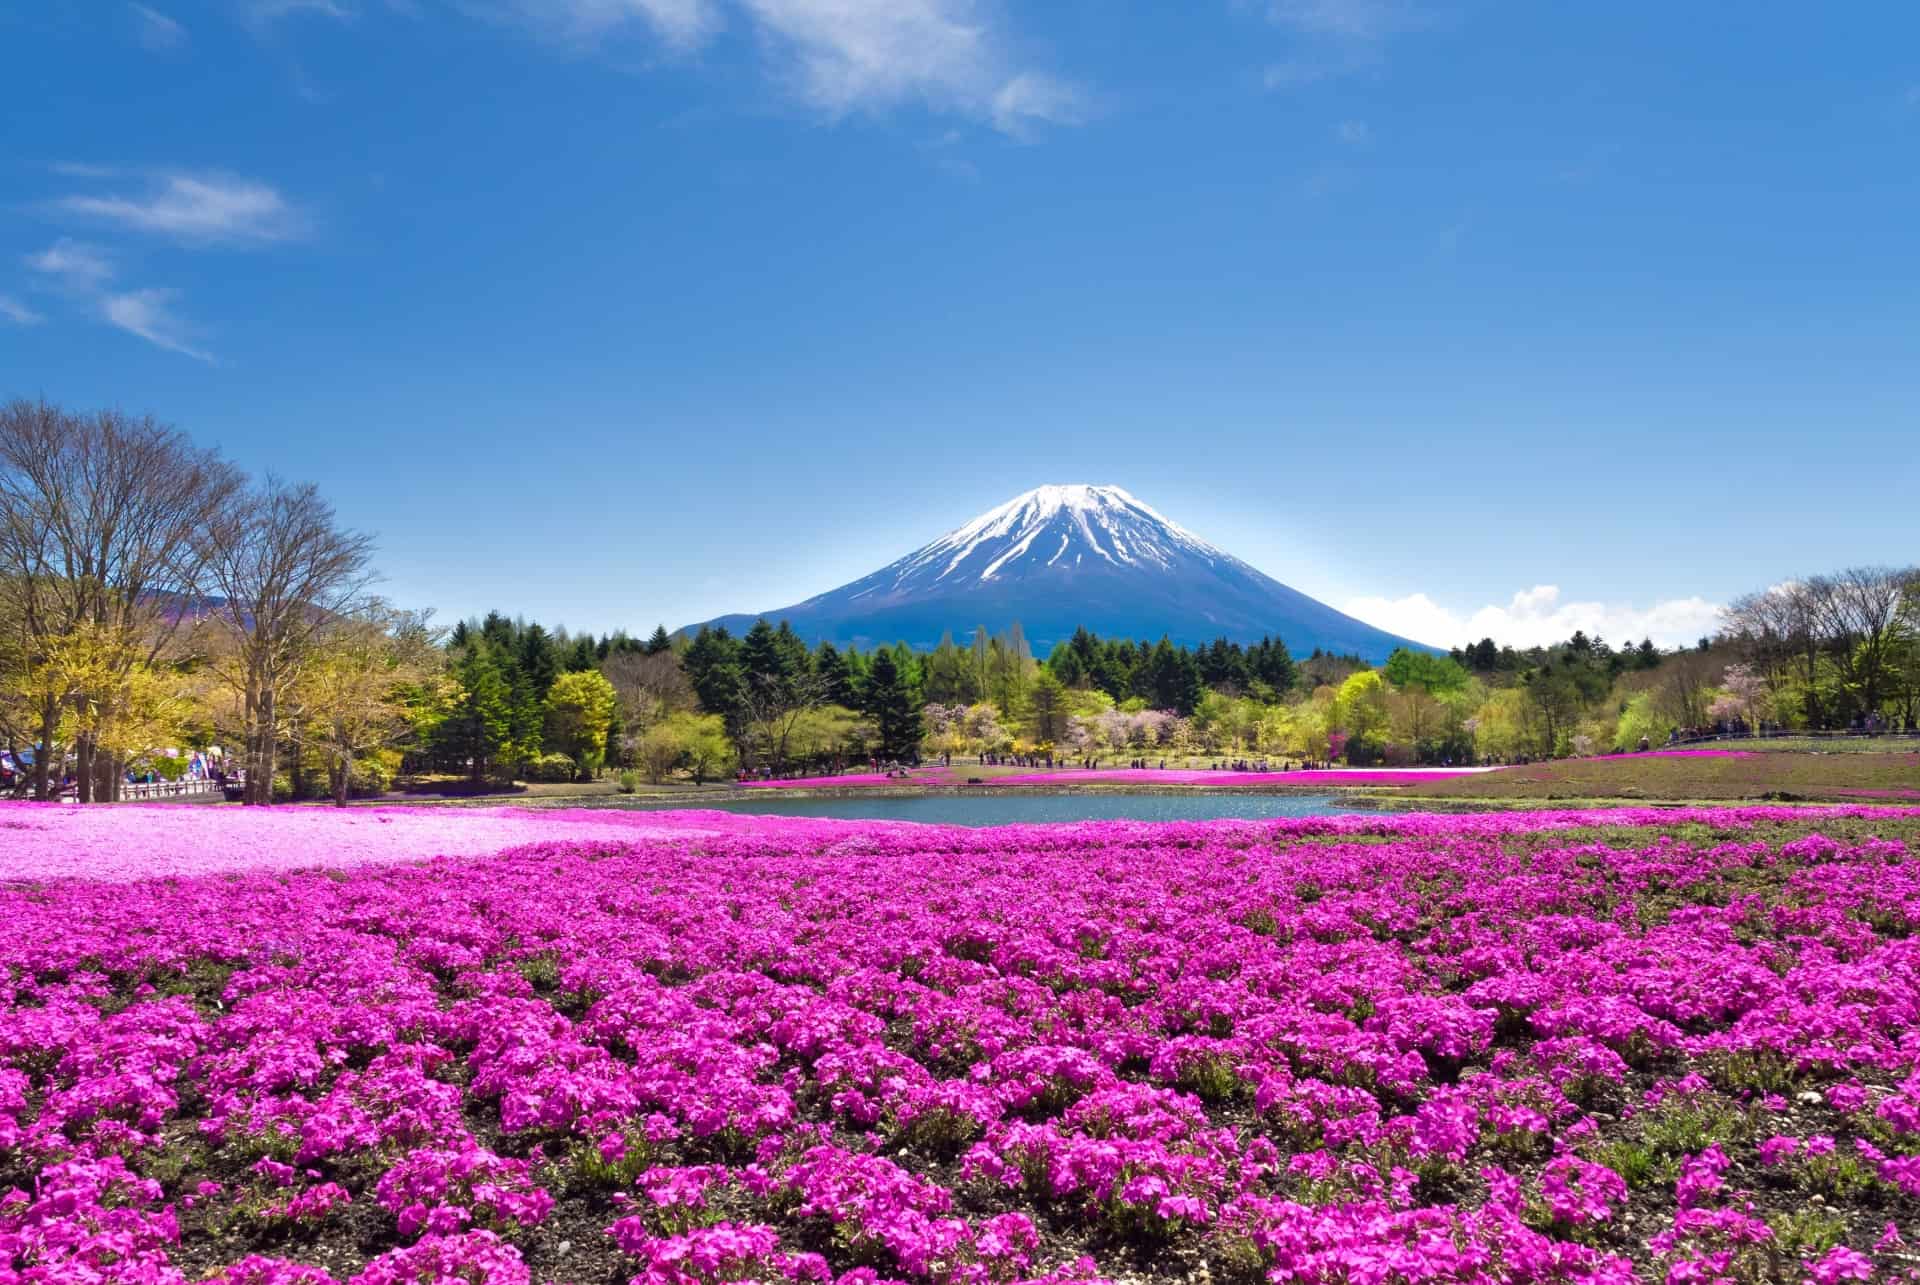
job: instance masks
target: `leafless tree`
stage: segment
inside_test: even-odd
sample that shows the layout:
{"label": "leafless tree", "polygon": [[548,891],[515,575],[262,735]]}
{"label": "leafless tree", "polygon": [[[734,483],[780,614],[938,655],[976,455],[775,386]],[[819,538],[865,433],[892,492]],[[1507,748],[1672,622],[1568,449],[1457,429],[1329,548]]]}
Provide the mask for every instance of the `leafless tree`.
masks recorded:
{"label": "leafless tree", "polygon": [[[1723,636],[1765,669],[1770,679],[1790,672],[1804,693],[1808,724],[1821,727],[1850,708],[1871,715],[1900,687],[1907,648],[1908,621],[1920,569],[1864,566],[1795,581],[1737,599],[1724,612]],[[1825,660],[1843,695],[1839,706],[1823,698],[1822,664]]]}
{"label": "leafless tree", "polygon": [[315,640],[335,619],[353,613],[370,581],[371,537],[340,528],[334,511],[311,484],[290,485],[269,477],[261,487],[236,496],[212,530],[207,560],[213,592],[210,616],[232,644],[224,660],[225,674],[237,697],[246,778],[243,799],[248,804],[270,803],[285,715],[279,704],[312,651]]}
{"label": "leafless tree", "polygon": [[622,727],[636,735],[667,715],[696,708],[696,697],[676,655],[669,651],[655,654],[636,652],[615,652],[600,666],[604,675],[614,687],[619,703]]}
{"label": "leafless tree", "polygon": [[802,717],[825,702],[825,684],[818,675],[812,671],[786,678],[763,674],[750,674],[743,685],[744,727],[743,749],[757,741],[778,769],[784,769],[787,764],[791,738]]}
{"label": "leafless tree", "polygon": [[1877,712],[1887,691],[1890,650],[1897,639],[1903,603],[1916,574],[1915,569],[1862,565],[1808,581],[1813,619],[1828,643],[1835,668],[1862,711]]}
{"label": "leafless tree", "polygon": [[[160,656],[193,613],[204,580],[201,535],[240,486],[240,474],[212,452],[195,447],[183,434],[152,419],[108,411],[79,416],[43,402],[16,401],[0,409],[0,571],[11,595],[25,665],[32,666],[51,641],[86,629],[100,644],[108,672],[120,675]],[[74,746],[80,801],[114,798],[120,776],[110,763],[97,763],[93,733],[82,733]],[[52,794],[51,769],[61,702],[50,692],[39,697],[34,794],[43,800]]]}

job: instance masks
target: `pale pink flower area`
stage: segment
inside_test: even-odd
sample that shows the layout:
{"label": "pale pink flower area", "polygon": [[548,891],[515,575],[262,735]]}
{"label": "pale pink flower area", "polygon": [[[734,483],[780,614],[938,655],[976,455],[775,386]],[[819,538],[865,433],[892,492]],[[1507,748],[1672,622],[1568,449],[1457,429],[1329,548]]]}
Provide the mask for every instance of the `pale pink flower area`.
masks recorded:
{"label": "pale pink flower area", "polygon": [[[1369,1285],[1896,1279],[1909,1263],[1900,1229],[1920,1225],[1920,860],[1878,824],[1920,820],[1920,809],[1675,809],[971,828],[680,813],[12,806],[0,818],[0,1282],[297,1285],[791,1282],[956,1285],[1176,1278]],[[1818,1196],[1838,1219],[1809,1250],[1783,1218]]]}
{"label": "pale pink flower area", "polygon": [[[552,840],[619,842],[657,837],[756,832],[773,822],[717,811],[623,812],[607,809],[548,809],[433,807],[348,808],[296,807],[254,808],[160,804],[105,807],[0,802],[0,881],[60,878],[126,879],[192,875],[234,869],[341,868],[444,857],[475,856]],[[784,833],[809,823],[791,819],[777,824]]]}
{"label": "pale pink flower area", "polygon": [[1419,768],[1397,769],[1329,769],[1282,772],[1248,772],[1178,769],[1117,769],[1063,770],[992,777],[985,783],[996,786],[1102,784],[1247,787],[1254,786],[1344,787],[1398,787],[1474,774],[1476,769]]}

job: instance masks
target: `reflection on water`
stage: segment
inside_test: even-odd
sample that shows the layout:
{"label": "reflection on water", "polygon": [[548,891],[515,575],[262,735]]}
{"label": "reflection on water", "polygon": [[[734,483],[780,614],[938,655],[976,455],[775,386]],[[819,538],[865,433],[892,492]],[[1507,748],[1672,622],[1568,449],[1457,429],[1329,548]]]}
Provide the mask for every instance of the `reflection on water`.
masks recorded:
{"label": "reflection on water", "polygon": [[1109,820],[1186,821],[1217,819],[1254,819],[1330,815],[1360,810],[1339,803],[1333,796],[1226,794],[1020,794],[1009,790],[967,795],[872,796],[853,798],[792,798],[766,791],[720,805],[704,799],[697,806],[764,815],[892,820],[969,826]]}

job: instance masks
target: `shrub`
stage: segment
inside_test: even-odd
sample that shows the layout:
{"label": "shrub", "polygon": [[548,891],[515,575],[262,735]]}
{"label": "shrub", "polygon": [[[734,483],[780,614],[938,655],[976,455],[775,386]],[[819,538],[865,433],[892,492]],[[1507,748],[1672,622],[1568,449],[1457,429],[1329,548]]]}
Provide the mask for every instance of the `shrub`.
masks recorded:
{"label": "shrub", "polygon": [[525,765],[524,776],[527,781],[538,783],[567,783],[575,780],[578,774],[578,766],[572,757],[559,753],[545,753],[531,760]]}

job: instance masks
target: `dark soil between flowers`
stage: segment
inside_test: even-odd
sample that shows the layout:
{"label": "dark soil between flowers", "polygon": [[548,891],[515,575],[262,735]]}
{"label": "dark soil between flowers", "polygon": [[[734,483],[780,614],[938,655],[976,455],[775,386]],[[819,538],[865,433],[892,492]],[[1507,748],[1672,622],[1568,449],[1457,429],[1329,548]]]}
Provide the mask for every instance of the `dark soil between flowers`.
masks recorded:
{"label": "dark soil between flowers", "polygon": [[[1093,1229],[1072,1201],[1036,1201],[1018,1191],[962,1182],[959,1155],[882,1143],[877,1150],[910,1172],[955,1192],[955,1213],[975,1218],[1020,1211],[1032,1218],[1041,1238],[1033,1271],[1062,1268],[1090,1254],[1106,1275],[1143,1280],[1239,1282],[1248,1279],[1244,1265],[1221,1257],[1212,1239],[1190,1230],[1161,1239],[1116,1240]],[[1770,1133],[1833,1135],[1844,1151],[1856,1138],[1857,1118],[1797,1096],[1825,1086],[1804,1074],[1782,1088],[1785,1110],[1768,1109],[1757,1096],[1718,1091],[1714,1100],[1738,1135],[1706,1140],[1729,1144],[1728,1186],[1768,1221],[1825,1209],[1841,1223],[1839,1243],[1864,1251],[1875,1245],[1889,1221],[1910,1234],[1920,1229],[1920,1203],[1877,1186],[1849,1200],[1831,1199],[1751,1161],[1751,1144]],[[253,1253],[313,1264],[344,1280],[380,1254],[406,1243],[372,1194],[378,1172],[370,1157],[348,1156],[314,1166],[325,1180],[342,1182],[353,1198],[310,1234],[237,1228],[216,1233],[208,1220],[223,1211],[220,1201],[183,1213],[181,1239],[168,1256],[191,1279],[198,1279]],[[613,1245],[606,1227],[625,1213],[607,1191],[580,1189],[563,1174],[549,1186],[556,1202],[539,1226],[508,1234],[536,1279],[610,1285],[633,1276],[636,1264]],[[1584,1243],[1627,1256],[1642,1275],[1658,1273],[1646,1240],[1671,1224],[1676,1207],[1671,1180],[1633,1186],[1621,1218],[1583,1238]],[[1592,1107],[1598,1131],[1579,1151],[1645,1144],[1648,1114],[1636,1110],[1655,1083],[1686,1071],[1679,1059],[1654,1059],[1632,1071],[1625,1084]],[[749,1216],[772,1226],[786,1249],[819,1251],[837,1274],[870,1263],[848,1254],[824,1222],[760,1209]],[[1813,830],[1856,838],[1870,833],[1920,843],[1920,821],[1860,817],[1844,821],[1788,822],[1744,833],[1775,845]],[[213,1150],[192,1170],[166,1179],[167,1197],[177,1203],[208,1179],[238,1187],[248,1179],[248,1161]],[[504,1155],[527,1155],[530,1141],[501,1133],[496,1107],[468,1098],[466,1123],[480,1143]],[[1211,1122],[1251,1135],[1269,1132],[1243,1091],[1206,1103]],[[1444,1178],[1445,1190],[1423,1193],[1435,1203],[1479,1204],[1487,1189],[1470,1165],[1467,1171]],[[1553,1155],[1544,1145],[1529,1157],[1502,1156],[1501,1164],[1532,1187]],[[32,1173],[13,1158],[0,1153],[0,1191],[13,1184],[31,1189]],[[194,1147],[196,1120],[189,1108],[170,1127],[170,1144]],[[714,1157],[674,1145],[655,1158],[662,1165],[705,1163]],[[798,1116],[809,1123],[837,1123],[817,1097],[802,1101]],[[1529,1035],[1500,1036],[1486,1057],[1504,1049],[1524,1053],[1535,1041]],[[1569,831],[1514,836],[1515,844],[1567,843]],[[865,1135],[837,1129],[836,1141],[854,1151],[871,1146]],[[1799,1279],[1797,1258],[1778,1262],[1779,1279]],[[1766,875],[1783,883],[1791,869],[1782,865]],[[1605,833],[1606,840],[1627,841],[1627,833]],[[571,1001],[549,993],[557,1009]],[[114,1002],[136,1002],[130,989]]]}

